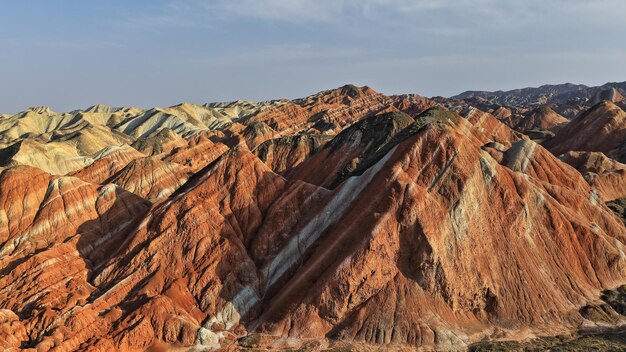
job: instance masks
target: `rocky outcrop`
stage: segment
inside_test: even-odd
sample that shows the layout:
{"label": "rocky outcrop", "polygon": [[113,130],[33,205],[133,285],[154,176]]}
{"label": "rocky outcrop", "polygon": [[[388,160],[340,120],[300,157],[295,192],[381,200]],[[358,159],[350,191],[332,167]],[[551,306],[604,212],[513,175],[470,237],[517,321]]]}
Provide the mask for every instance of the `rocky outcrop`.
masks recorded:
{"label": "rocky outcrop", "polygon": [[616,199],[611,201],[607,203],[607,206],[616,213],[619,218],[621,219],[625,226],[626,226],[626,197],[618,199]]}
{"label": "rocky outcrop", "polygon": [[621,102],[624,98],[620,91],[614,87],[607,88],[609,89],[599,91],[592,99],[590,103],[594,105],[606,100],[614,103]]}
{"label": "rocky outcrop", "polygon": [[13,311],[6,309],[2,309],[0,312],[0,345],[4,349],[9,351],[14,350],[18,350],[21,346],[23,341],[28,340],[25,327],[18,317]]}

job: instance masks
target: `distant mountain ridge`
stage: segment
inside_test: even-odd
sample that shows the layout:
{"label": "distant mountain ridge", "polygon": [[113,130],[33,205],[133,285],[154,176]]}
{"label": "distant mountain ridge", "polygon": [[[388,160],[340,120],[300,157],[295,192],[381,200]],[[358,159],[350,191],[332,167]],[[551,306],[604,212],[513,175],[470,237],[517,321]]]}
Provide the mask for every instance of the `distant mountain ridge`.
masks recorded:
{"label": "distant mountain ridge", "polygon": [[501,105],[512,106],[534,104],[561,104],[572,101],[577,101],[584,102],[593,99],[607,91],[618,93],[617,96],[626,94],[626,81],[624,82],[610,82],[600,86],[589,86],[569,83],[552,85],[543,85],[539,87],[532,87],[503,91],[466,91],[462,93],[451,97],[453,99],[458,99],[462,100],[476,98],[487,100],[493,103]]}

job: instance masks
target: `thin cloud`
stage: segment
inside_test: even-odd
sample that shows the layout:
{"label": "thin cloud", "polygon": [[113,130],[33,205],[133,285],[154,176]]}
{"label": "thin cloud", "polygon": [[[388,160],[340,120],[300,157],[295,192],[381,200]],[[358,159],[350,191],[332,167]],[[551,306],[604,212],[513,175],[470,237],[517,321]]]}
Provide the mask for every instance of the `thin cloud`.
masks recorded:
{"label": "thin cloud", "polygon": [[119,48],[123,45],[117,42],[107,41],[101,41],[63,40],[54,40],[56,41],[36,42],[31,45],[44,48],[65,49],[92,49],[115,48]]}
{"label": "thin cloud", "polygon": [[296,62],[303,63],[312,61],[318,63],[321,61],[331,60],[352,59],[361,59],[367,56],[368,52],[362,49],[345,47],[337,48],[328,48],[306,43],[299,44],[285,44],[267,45],[255,48],[247,48],[245,53],[232,53],[224,55],[213,56],[209,58],[190,58],[189,61],[212,65],[227,66],[246,65],[264,63],[292,63]]}
{"label": "thin cloud", "polygon": [[618,20],[626,17],[626,3],[620,0],[523,0],[357,0],[211,0],[207,1],[195,0],[174,0],[169,3],[165,13],[133,21],[154,26],[201,26],[212,20],[233,21],[252,20],[305,26],[318,24],[322,25],[345,26],[360,21],[371,21],[372,25],[409,30],[417,33],[450,36],[465,36],[471,33],[478,33],[481,29],[502,30],[519,29],[534,25],[574,25],[582,23],[589,25],[603,26],[608,21]]}
{"label": "thin cloud", "polygon": [[226,1],[228,0],[216,0],[202,3],[204,8],[209,11],[217,13],[227,18],[237,17],[238,18],[254,18],[262,20],[277,21],[282,21],[296,23],[303,22],[330,22],[335,20],[345,12],[346,8],[347,2],[342,0],[334,1],[326,1],[292,0],[288,1],[282,0],[268,0],[264,1],[246,0]]}

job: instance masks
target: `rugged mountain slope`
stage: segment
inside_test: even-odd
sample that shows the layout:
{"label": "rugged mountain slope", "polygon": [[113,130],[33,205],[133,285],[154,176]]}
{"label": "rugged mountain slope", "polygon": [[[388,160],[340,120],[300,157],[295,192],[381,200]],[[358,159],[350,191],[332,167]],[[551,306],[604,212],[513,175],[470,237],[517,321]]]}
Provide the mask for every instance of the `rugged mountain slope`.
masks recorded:
{"label": "rugged mountain slope", "polygon": [[601,152],[607,154],[621,146],[626,139],[626,113],[613,103],[605,101],[596,105],[584,113],[580,115],[558,131],[555,137],[545,143],[545,147],[557,155],[563,154],[568,151],[592,151]]}
{"label": "rugged mountain slope", "polygon": [[[16,153],[3,150],[0,187],[0,348],[47,350],[146,350],[152,348],[238,349],[243,347],[292,348],[405,349],[463,349],[472,343],[493,337],[519,339],[535,335],[571,332],[591,321],[580,309],[596,302],[601,290],[626,283],[626,230],[620,218],[602,202],[618,195],[620,165],[595,154],[569,154],[572,167],[520,133],[505,126],[490,112],[466,107],[461,116],[418,96],[385,96],[366,87],[346,86],[292,101],[215,103],[203,106],[188,104],[146,111],[98,106],[51,119],[73,119],[72,133],[94,126],[125,139],[94,153],[72,151],[87,159],[68,175],[54,175],[30,166],[13,166]],[[52,145],[67,142],[46,136],[64,129],[67,123],[53,123],[51,128],[7,139],[11,144],[36,142],[43,149],[22,163],[32,163]],[[608,121],[619,115],[616,109],[607,109]],[[58,168],[74,168],[47,157]],[[57,116],[44,108],[33,112]]]}
{"label": "rugged mountain slope", "polygon": [[615,103],[623,101],[624,99],[622,93],[626,90],[613,87],[609,88],[609,89],[597,92],[595,96],[590,100],[591,104],[597,104],[605,100]]}
{"label": "rugged mountain slope", "polygon": [[522,132],[530,130],[554,130],[561,126],[568,124],[569,120],[560,115],[548,106],[541,106],[523,117],[516,120],[518,121],[512,120],[511,123],[512,127],[516,130]]}
{"label": "rugged mountain slope", "polygon": [[188,180],[188,173],[181,165],[173,163],[169,163],[159,160],[154,157],[146,157],[132,160],[122,169],[106,181],[112,183],[153,202],[166,198]]}
{"label": "rugged mountain slope", "polygon": [[604,200],[607,201],[626,197],[626,165],[613,160],[598,152],[567,152],[560,159],[576,168],[584,177],[591,186],[598,190]]}
{"label": "rugged mountain slope", "polygon": [[[555,322],[574,324],[573,308],[578,300],[594,296],[598,286],[624,276],[623,229],[605,207],[590,200],[592,192],[578,174],[532,141],[518,141],[506,153],[504,167],[481,150],[483,136],[474,132],[466,121],[458,119],[438,122],[402,142],[358,178],[346,181],[335,193],[350,193],[350,206],[328,230],[321,243],[272,300],[260,320],[261,331],[279,336],[330,336],[373,343],[402,343],[446,346],[463,345],[475,334],[493,325],[501,327],[542,326],[547,329],[556,328]],[[554,263],[564,263],[601,243],[614,243],[613,250],[600,246],[584,257],[591,261],[576,263],[566,269]],[[593,263],[606,255],[613,257],[617,266]],[[507,215],[484,211],[480,209],[507,209]],[[555,230],[561,240],[554,242]],[[484,252],[475,248],[490,248]],[[545,288],[545,282],[555,283]]]}
{"label": "rugged mountain slope", "polygon": [[294,173],[291,177],[328,188],[333,188],[355,171],[371,166],[372,158],[378,158],[392,147],[394,137],[414,123],[414,119],[404,113],[386,113],[361,120],[346,129],[331,141],[320,151],[304,162]]}
{"label": "rugged mountain slope", "polygon": [[198,171],[215,160],[230,148],[221,141],[227,142],[228,138],[224,137],[213,138],[204,134],[200,134],[188,139],[188,145],[184,147],[175,148],[167,155],[162,159],[165,161],[179,164],[194,172]]}
{"label": "rugged mountain slope", "polygon": [[288,102],[287,100],[274,100],[262,102],[254,102],[239,100],[238,101],[203,104],[204,107],[211,109],[213,115],[218,114],[224,117],[228,117],[232,120],[244,119],[245,118],[256,114],[267,109],[279,106]]}
{"label": "rugged mountain slope", "polygon": [[253,150],[253,153],[268,165],[275,173],[282,173],[290,170],[306,160],[324,146],[333,137],[328,135],[314,135],[301,134],[292,136],[275,138],[266,141]]}
{"label": "rugged mountain slope", "polygon": [[0,165],[7,166],[26,165],[39,168],[53,174],[62,175],[75,171],[92,163],[93,159],[89,157],[80,155],[75,146],[69,144],[56,142],[44,143],[31,139],[24,139],[0,150]]}
{"label": "rugged mountain slope", "polygon": [[154,155],[167,154],[178,148],[184,147],[188,144],[184,139],[168,128],[160,128],[144,138],[138,139],[131,145],[139,151],[147,155]]}
{"label": "rugged mountain slope", "polygon": [[[115,227],[123,225],[123,221],[108,222],[118,216],[132,220],[147,209],[147,203],[140,198],[113,185],[100,186],[87,183],[75,177],[67,176],[53,176],[35,168],[19,166],[2,170],[0,185],[4,186],[0,202],[2,209],[2,245],[0,252],[4,263],[16,256],[33,253],[45,248],[50,244],[57,244],[73,236],[78,229],[81,234],[95,236],[90,232],[96,231],[100,235],[110,237],[115,231]],[[98,226],[105,226],[101,231]],[[16,199],[23,200],[17,204]]]}
{"label": "rugged mountain slope", "polygon": [[555,85],[546,85],[535,88],[526,88],[507,91],[497,91],[493,92],[485,91],[468,91],[453,97],[455,99],[481,98],[500,105],[510,106],[532,104],[563,103],[573,100],[583,101],[596,99],[592,104],[599,103],[598,98],[603,99],[611,98],[615,101],[626,92],[626,82],[619,83],[607,83],[601,86],[593,87],[568,83]]}
{"label": "rugged mountain slope", "polygon": [[83,180],[90,183],[100,184],[103,183],[133,160],[146,156],[128,145],[123,145],[121,146],[113,146],[105,148],[94,156],[94,162],[91,164],[70,174]]}
{"label": "rugged mountain slope", "polygon": [[123,234],[146,213],[148,206],[142,199],[112,185],[101,187],[83,182],[76,178],[68,177],[53,177],[38,170],[26,167],[8,168],[0,175],[2,191],[0,197],[0,213],[3,219],[3,227],[1,231],[0,264],[2,271],[0,278],[0,300],[4,309],[3,314],[10,324],[18,329],[7,347],[25,348],[45,334],[48,325],[63,314],[87,303],[96,289],[87,280],[91,269],[123,241]]}
{"label": "rugged mountain slope", "polygon": [[408,94],[404,95],[392,96],[391,98],[395,100],[394,106],[399,110],[413,116],[417,115],[432,107],[436,105],[435,101],[416,94]]}
{"label": "rugged mountain slope", "polygon": [[[394,105],[398,101],[403,98],[391,98],[379,93],[368,87],[358,87],[351,85],[347,85],[340,88],[326,91],[282,105],[276,108],[263,111],[250,119],[248,123],[253,122],[263,122],[273,129],[292,134],[297,132],[312,129],[317,132],[327,132],[336,133],[350,124],[364,117],[387,111],[399,111]],[[421,100],[415,104],[411,104],[411,100],[407,98],[406,104],[404,107],[412,111],[421,109],[419,107],[429,105]]]}

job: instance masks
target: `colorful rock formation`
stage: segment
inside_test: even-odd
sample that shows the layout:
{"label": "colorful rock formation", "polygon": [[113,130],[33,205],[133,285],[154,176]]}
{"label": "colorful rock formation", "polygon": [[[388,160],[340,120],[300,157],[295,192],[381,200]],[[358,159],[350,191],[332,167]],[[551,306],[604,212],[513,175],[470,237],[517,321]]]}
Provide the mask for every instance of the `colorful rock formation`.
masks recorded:
{"label": "colorful rock formation", "polygon": [[[257,103],[245,102],[189,104],[146,110],[98,106],[61,115],[40,107],[18,115],[1,117],[0,186],[0,349],[46,351],[183,349],[308,348],[460,350],[480,341],[569,333],[586,324],[602,290],[626,283],[626,229],[616,210],[624,196],[624,165],[609,158],[623,146],[623,110],[605,101],[566,124],[552,110],[540,109],[530,115],[518,132],[502,123],[522,110],[463,106],[459,114],[418,95],[387,96],[366,87],[348,85],[300,99]],[[520,132],[557,127],[556,136],[542,146]],[[109,136],[90,146],[94,130]],[[458,98],[447,105],[460,107]]]}

